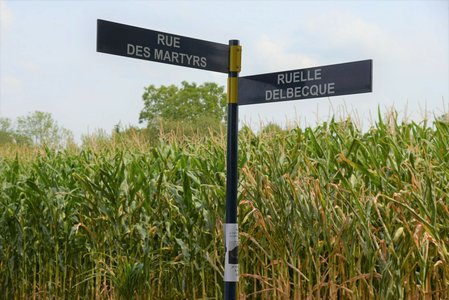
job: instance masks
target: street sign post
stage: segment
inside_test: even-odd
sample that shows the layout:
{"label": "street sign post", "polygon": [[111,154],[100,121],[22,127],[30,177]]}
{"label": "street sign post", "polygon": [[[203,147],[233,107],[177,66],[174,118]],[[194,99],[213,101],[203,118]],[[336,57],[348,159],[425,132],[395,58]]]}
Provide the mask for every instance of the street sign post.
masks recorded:
{"label": "street sign post", "polygon": [[317,67],[279,72],[243,77],[239,77],[239,105],[255,104],[304,99],[335,96],[371,92],[372,90],[372,60],[365,60],[354,62],[346,63]]}
{"label": "street sign post", "polygon": [[237,220],[238,178],[238,76],[241,69],[241,47],[238,40],[229,40],[230,57],[230,61],[228,77],[228,84],[227,97],[228,101],[227,124],[227,147],[226,170],[226,212],[224,230],[225,253],[224,292],[224,300],[236,300],[237,284],[239,278],[238,249],[238,224]]}
{"label": "street sign post", "polygon": [[229,59],[229,49],[228,45],[181,36],[117,23],[103,20],[97,20],[97,52],[101,52],[111,54],[133,58],[206,70],[224,73],[228,73]]}

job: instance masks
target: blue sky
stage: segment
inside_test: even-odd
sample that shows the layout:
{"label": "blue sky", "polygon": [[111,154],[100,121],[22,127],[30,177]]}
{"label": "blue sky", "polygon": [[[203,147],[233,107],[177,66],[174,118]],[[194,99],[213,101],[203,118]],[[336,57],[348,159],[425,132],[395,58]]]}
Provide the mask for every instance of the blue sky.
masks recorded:
{"label": "blue sky", "polygon": [[138,116],[143,104],[141,97],[145,86],[152,84],[158,85],[177,84],[184,80],[199,82],[211,81],[226,85],[226,74],[205,71],[115,56],[96,52],[96,19],[102,19],[226,44],[231,39],[239,39],[243,47],[242,76],[369,59],[373,59],[373,93],[240,107],[240,120],[257,127],[261,121],[285,124],[287,120],[305,125],[325,120],[332,115],[343,116],[349,113],[354,114],[361,125],[367,126],[379,107],[384,111],[394,106],[401,115],[419,121],[427,111],[431,118],[449,111],[449,1],[171,1],[0,1],[0,116],[14,119],[36,110],[50,112],[60,125],[73,131],[78,139],[81,134],[91,133],[100,128],[110,131],[115,124],[138,125]]}

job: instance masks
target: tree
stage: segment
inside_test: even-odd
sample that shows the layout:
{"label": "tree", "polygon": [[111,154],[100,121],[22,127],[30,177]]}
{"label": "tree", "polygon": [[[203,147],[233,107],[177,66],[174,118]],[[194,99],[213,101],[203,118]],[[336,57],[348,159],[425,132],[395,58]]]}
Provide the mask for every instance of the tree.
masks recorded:
{"label": "tree", "polygon": [[14,138],[13,137],[10,119],[6,118],[0,118],[0,144],[9,143],[13,142]]}
{"label": "tree", "polygon": [[156,87],[153,85],[146,87],[143,95],[144,107],[140,114],[139,122],[147,122],[148,129],[158,129],[161,122],[167,124],[180,124],[180,126],[188,125],[200,128],[204,128],[205,124],[212,127],[218,126],[225,120],[226,110],[226,94],[223,87],[216,84],[208,82],[200,85],[183,81],[180,87],[173,85]]}
{"label": "tree", "polygon": [[12,143],[21,144],[30,144],[31,142],[29,138],[25,136],[19,134],[14,130],[13,125],[10,119],[8,118],[1,118],[0,116],[0,144],[8,144]]}
{"label": "tree", "polygon": [[59,126],[55,120],[54,121],[50,113],[36,111],[24,117],[19,117],[17,120],[17,133],[23,136],[26,136],[30,138],[34,144],[39,145],[60,146],[65,144],[73,140],[73,135],[69,130]]}

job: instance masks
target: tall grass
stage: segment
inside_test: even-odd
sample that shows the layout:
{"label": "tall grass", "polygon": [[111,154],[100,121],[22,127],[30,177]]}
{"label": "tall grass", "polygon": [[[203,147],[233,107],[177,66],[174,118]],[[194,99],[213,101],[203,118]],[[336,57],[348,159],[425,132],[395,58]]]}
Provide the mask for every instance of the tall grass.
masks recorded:
{"label": "tall grass", "polygon": [[[449,123],[437,122],[432,125],[411,123],[399,124],[394,118],[388,121],[380,120],[366,133],[360,132],[351,121],[339,122],[332,120],[314,128],[266,131],[258,135],[245,128],[240,134],[239,163],[240,176],[239,195],[240,258],[241,278],[238,288],[240,298],[261,299],[418,299],[443,299],[448,297],[449,275]],[[150,142],[130,138],[98,143],[94,140],[86,141],[84,148],[56,151],[46,148],[30,151],[4,151],[0,161],[0,297],[7,299],[200,299],[222,299],[223,263],[223,225],[225,190],[225,137],[218,132],[206,137],[166,138]]]}

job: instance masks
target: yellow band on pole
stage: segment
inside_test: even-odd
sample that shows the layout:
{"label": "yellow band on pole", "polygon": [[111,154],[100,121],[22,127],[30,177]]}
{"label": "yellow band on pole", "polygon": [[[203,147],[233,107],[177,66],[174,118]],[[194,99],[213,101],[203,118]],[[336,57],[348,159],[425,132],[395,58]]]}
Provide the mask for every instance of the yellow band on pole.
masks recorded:
{"label": "yellow band on pole", "polygon": [[229,74],[227,87],[228,103],[237,104],[238,94],[238,74],[241,70],[241,59],[242,47],[239,45],[231,45],[229,48]]}
{"label": "yellow band on pole", "polygon": [[240,72],[241,70],[241,59],[242,47],[239,45],[232,45],[234,46],[230,46],[230,62],[229,71],[232,72]]}
{"label": "yellow band on pole", "polygon": [[227,93],[228,99],[228,103],[237,103],[238,91],[238,77],[228,77],[227,88],[228,88]]}

